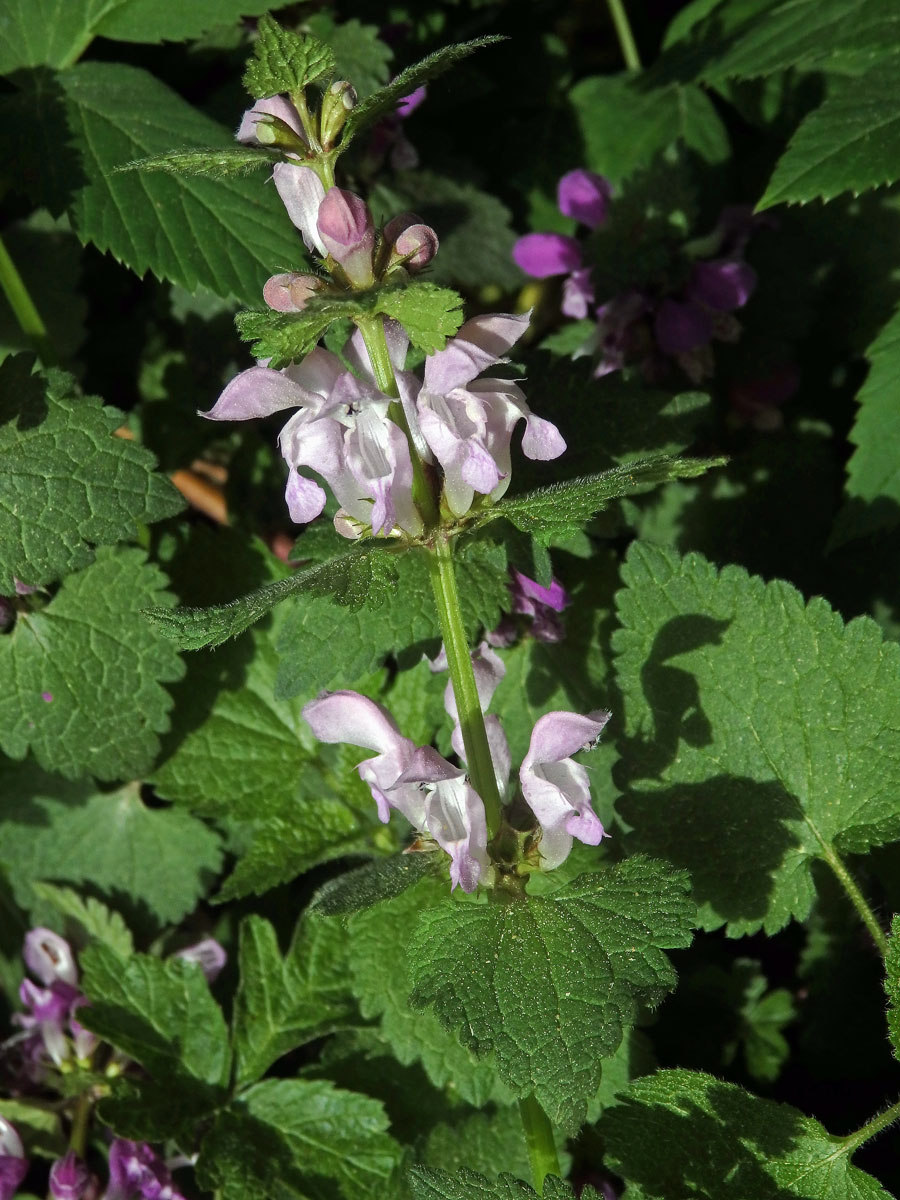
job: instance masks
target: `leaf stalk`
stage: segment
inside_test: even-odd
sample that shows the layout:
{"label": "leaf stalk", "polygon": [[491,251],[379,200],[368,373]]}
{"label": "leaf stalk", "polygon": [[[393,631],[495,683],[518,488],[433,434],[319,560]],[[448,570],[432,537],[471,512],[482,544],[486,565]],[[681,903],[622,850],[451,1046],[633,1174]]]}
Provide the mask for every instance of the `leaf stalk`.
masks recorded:
{"label": "leaf stalk", "polygon": [[533,1094],[519,1101],[519,1110],[525,1135],[527,1148],[535,1187],[539,1195],[543,1194],[544,1179],[551,1174],[561,1177],[561,1173],[552,1126],[546,1114]]}

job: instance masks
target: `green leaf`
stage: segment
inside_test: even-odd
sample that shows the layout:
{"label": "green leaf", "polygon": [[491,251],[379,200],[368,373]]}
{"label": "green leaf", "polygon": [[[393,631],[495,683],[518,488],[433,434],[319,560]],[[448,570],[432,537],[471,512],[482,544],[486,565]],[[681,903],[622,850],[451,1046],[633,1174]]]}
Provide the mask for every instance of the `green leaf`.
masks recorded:
{"label": "green leaf", "polygon": [[663,950],[690,944],[693,909],[686,895],[688,877],[649,860],[634,857],[609,869],[582,876],[552,893],[499,905],[447,902],[423,913],[409,946],[409,967],[414,1007],[433,1006],[445,1029],[455,1033],[476,1055],[495,1051],[500,1078],[521,1098],[534,1093],[553,1123],[573,1131],[583,1121],[587,1102],[600,1084],[601,1059],[614,1053],[641,1006],[655,1007],[676,984],[675,972]]}
{"label": "green leaf", "polygon": [[239,952],[240,982],[235,1001],[234,1026],[235,1079],[239,1086],[254,1082],[280,1057],[300,1045],[350,1025],[356,1013],[356,1005],[348,985],[345,939],[341,923],[305,920],[299,924],[289,952],[282,958],[273,926],[261,917],[249,916],[241,923]]}
{"label": "green leaf", "polygon": [[338,603],[353,608],[363,604],[367,596],[387,586],[396,574],[391,552],[395,547],[373,540],[357,544],[345,554],[264,586],[244,597],[226,604],[203,608],[154,608],[145,613],[166,636],[184,650],[196,650],[206,646],[214,647],[241,634],[285,598],[299,592],[308,592],[315,596],[333,596]]}
{"label": "green leaf", "polygon": [[[0,760],[0,814],[3,830],[0,858],[20,906],[49,920],[46,902],[38,902],[36,881],[49,879],[81,889],[87,886],[128,915],[130,923],[146,926],[149,913],[155,926],[180,922],[210,886],[221,864],[220,839],[209,827],[176,809],[147,807],[141,802],[139,784],[133,783],[111,792],[100,792],[90,782],[72,783],[44,773],[30,761],[22,765]],[[26,807],[19,798],[31,797]]]}
{"label": "green leaf", "polygon": [[[659,154],[678,140],[706,162],[719,163],[728,157],[730,150],[726,129],[712,102],[699,87],[677,83],[661,88],[651,88],[632,77],[603,75],[582,79],[572,89],[569,96],[585,146],[584,164],[618,184],[639,169],[648,167]],[[628,112],[628,121],[621,120],[622,112]]]}
{"label": "green leaf", "polygon": [[815,198],[829,200],[848,190],[857,195],[868,189],[881,186],[900,178],[900,98],[896,84],[898,59],[892,59],[868,72],[862,80],[852,77],[830,79],[826,100],[804,119],[778,163],[757,209],[764,209],[780,203],[803,203]]}
{"label": "green leaf", "polygon": [[857,397],[859,407],[849,440],[857,447],[848,462],[846,489],[849,501],[838,517],[833,537],[838,545],[855,537],[896,525],[900,517],[900,455],[897,451],[900,437],[900,415],[896,403],[897,388],[900,384],[900,312],[898,310],[882,329],[865,354],[870,363],[868,376]]}
{"label": "green leaf", "polygon": [[[141,953],[123,957],[110,948],[96,943],[81,954],[82,988],[91,1003],[78,1012],[80,1021],[142,1065],[151,1077],[150,1094],[158,1095],[163,1088],[168,1092],[170,1109],[165,1123],[174,1136],[223,1102],[229,1077],[231,1058],[225,1021],[199,966],[177,958],[166,961]],[[153,1139],[161,1135],[157,1127]]]}
{"label": "green leaf", "polygon": [[891,934],[888,945],[888,952],[885,959],[885,986],[888,1002],[888,1027],[891,1043],[895,1057],[900,1059],[900,948],[900,916],[894,916],[892,923]]}
{"label": "green leaf", "polygon": [[849,1163],[857,1144],[853,1140],[832,1136],[817,1122],[790,1106],[754,1096],[733,1085],[695,1071],[665,1070],[637,1081],[601,1119],[600,1128],[607,1151],[607,1164],[650,1200],[667,1200],[682,1195],[713,1200],[788,1200],[789,1196],[810,1200],[891,1200],[875,1179]]}
{"label": "green leaf", "polygon": [[254,45],[254,58],[248,62],[243,78],[243,85],[253,99],[261,99],[284,93],[300,92],[309,84],[334,73],[335,57],[331,48],[314,37],[285,29],[269,16],[263,16],[258,23],[258,37]]}
{"label": "green leaf", "polygon": [[[389,583],[374,579],[364,605],[352,613],[327,600],[301,598],[289,609],[278,646],[281,657],[276,693],[282,697],[301,695],[309,698],[324,687],[357,679],[375,670],[389,654],[397,654],[406,665],[417,662],[426,646],[436,652],[436,644],[441,635],[424,551],[414,550],[394,556],[395,576]],[[471,641],[484,629],[494,629],[500,621],[501,607],[508,602],[506,558],[503,548],[486,542],[472,542],[454,558],[465,628]]]}
{"label": "green leaf", "polygon": [[160,684],[179,678],[184,670],[173,646],[141,617],[141,608],[167,598],[165,577],[140,550],[101,547],[93,564],[64,580],[55,597],[40,611],[20,612],[12,632],[0,641],[0,745],[11,758],[22,759],[30,748],[40,765],[71,778],[88,773],[105,780],[134,777],[148,767],[159,747],[158,734],[167,728],[171,698]]}
{"label": "green leaf", "polygon": [[[505,1172],[495,1182],[468,1168],[459,1168],[455,1176],[444,1170],[416,1165],[411,1168],[408,1175],[414,1200],[527,1200],[538,1195],[530,1185]],[[542,1193],[543,1200],[573,1200],[575,1194],[570,1185],[553,1176],[548,1176],[544,1182]],[[580,1192],[582,1200],[600,1200],[594,1188],[588,1186]]]}
{"label": "green leaf", "polygon": [[479,49],[504,40],[497,36],[485,36],[466,42],[446,46],[400,72],[388,86],[379,90],[356,106],[351,112],[345,125],[341,146],[345,147],[363,129],[385,115],[394,111],[398,103],[422,84],[446,71]]}
{"label": "green leaf", "polygon": [[478,515],[478,524],[483,525],[500,517],[507,519],[518,528],[543,540],[577,531],[581,525],[613,500],[628,494],[633,488],[665,482],[677,478],[693,478],[727,462],[726,458],[688,459],[661,455],[643,460],[633,461],[600,474],[553,484],[533,492],[505,499]]}
{"label": "green leaf", "polygon": [[384,40],[380,39],[378,26],[362,24],[356,17],[338,24],[328,12],[317,12],[305,22],[312,34],[330,47],[335,56],[335,74],[337,78],[349,80],[360,98],[364,100],[388,82],[393,52]]}
{"label": "green leaf", "polygon": [[273,189],[261,187],[258,179],[201,179],[186,175],[115,173],[124,164],[177,149],[233,147],[232,133],[197,110],[147,72],[125,64],[90,61],[56,75],[55,86],[61,93],[35,94],[36,118],[58,127],[60,103],[64,107],[71,134],[66,153],[44,166],[57,209],[66,207],[79,238],[111,254],[141,276],[147,270],[192,292],[203,286],[219,296],[255,304],[272,267],[297,268],[307,260],[301,243]]}
{"label": "green leaf", "polygon": [[323,885],[316,894],[310,906],[311,911],[326,917],[349,914],[400,895],[435,869],[434,856],[428,853],[397,854],[376,860],[363,866],[344,873]]}
{"label": "green leaf", "polygon": [[491,283],[505,289],[514,289],[521,285],[522,275],[512,258],[512,250],[517,237],[509,209],[496,197],[463,178],[420,169],[394,174],[389,181],[379,181],[370,193],[369,202],[373,212],[387,217],[399,211],[413,211],[439,232],[440,250],[429,266],[429,281],[475,290]]}
{"label": "green leaf", "polygon": [[83,897],[70,888],[59,887],[48,883],[34,882],[31,890],[38,900],[48,903],[64,920],[66,934],[73,925],[78,936],[93,941],[100,941],[121,955],[128,956],[133,950],[133,939],[131,933],[122,917],[91,896]]}
{"label": "green leaf", "polygon": [[448,882],[426,879],[399,896],[353,915],[348,922],[351,981],[363,1018],[380,1020],[380,1032],[397,1060],[405,1066],[420,1060],[435,1088],[447,1088],[470,1104],[481,1106],[492,1100],[506,1104],[514,1099],[497,1077],[496,1065],[490,1060],[477,1061],[453,1034],[447,1032],[433,1014],[412,1009],[408,1001],[410,987],[407,944],[420,911],[441,906],[447,894]]}
{"label": "green leaf", "polygon": [[349,295],[313,297],[299,313],[279,313],[271,310],[236,313],[235,322],[241,337],[254,345],[253,352],[256,357],[269,359],[271,368],[280,368],[306,357],[332,323],[380,314],[394,318],[404,324],[412,345],[428,353],[441,349],[462,323],[462,298],[453,290],[422,281],[413,281],[403,286],[391,285]]}
{"label": "green leaf", "polygon": [[879,627],[866,617],[845,624],[821,597],[808,602],[785,581],[769,583],[731,566],[718,571],[698,554],[686,556],[634,542],[622,573],[626,588],[617,597],[622,628],[613,637],[619,683],[625,699],[625,730],[617,781],[627,796],[619,806],[632,829],[630,847],[666,858],[691,872],[702,927],[712,929],[726,922],[733,937],[763,928],[770,933],[809,914],[814,892],[811,868],[815,859],[833,860],[835,853],[857,853],[900,836],[896,792],[900,777],[900,646],[884,642]]}
{"label": "green leaf", "polygon": [[[82,247],[65,219],[55,221],[46,210],[38,209],[23,220],[7,226],[3,234],[4,243],[30,295],[39,298],[39,310],[58,362],[69,362],[77,353],[85,338],[85,321],[88,305],[87,299],[82,293]],[[33,351],[33,345],[19,323],[3,295],[0,299],[0,360],[12,352]],[[53,288],[47,288],[46,282],[52,276],[54,283]]]}
{"label": "green leaf", "polygon": [[41,66],[64,67],[75,61],[94,37],[100,36],[117,40],[152,43],[197,38],[214,27],[235,22],[242,16],[254,16],[280,5],[269,0],[191,0],[190,5],[178,0],[68,0],[62,5],[56,0],[6,0],[3,23],[0,27],[0,74],[6,74],[21,67]]}
{"label": "green leaf", "polygon": [[[475,1112],[452,1124],[442,1123],[434,1127],[429,1135],[422,1157],[429,1167],[453,1171],[462,1160],[469,1170],[479,1172],[492,1179],[505,1172],[520,1178],[531,1178],[531,1169],[522,1121],[517,1105],[499,1108],[492,1113]],[[565,1149],[565,1137],[558,1131],[556,1140],[561,1169],[566,1174],[572,1161]]]}
{"label": "green leaf", "polygon": [[114,170],[115,174],[134,170],[163,172],[178,175],[193,175],[219,179],[226,179],[248,174],[263,166],[269,167],[284,159],[279,152],[251,146],[235,146],[213,149],[183,150],[170,151],[123,164]]}
{"label": "green leaf", "polygon": [[0,1115],[13,1124],[23,1142],[26,1156],[38,1156],[50,1159],[55,1159],[63,1156],[67,1148],[67,1141],[63,1133],[60,1115],[56,1112],[24,1100],[7,1099],[0,1099]]}
{"label": "green leaf", "polygon": [[267,1080],[249,1089],[220,1114],[202,1146],[198,1172],[203,1187],[220,1190],[224,1200],[291,1197],[325,1200],[336,1195],[332,1182],[345,1200],[378,1200],[393,1193],[388,1184],[400,1159],[401,1147],[387,1134],[388,1120],[380,1102],[363,1095],[338,1089],[327,1081]]}
{"label": "green leaf", "polygon": [[183,501],[167,479],[154,471],[156,459],[136,443],[112,436],[124,419],[117,410],[104,407],[98,398],[82,396],[72,377],[60,371],[32,374],[33,356],[19,355],[0,363],[0,593],[14,594],[14,578],[32,586],[47,584],[87,565],[93,558],[93,547],[135,537],[138,524],[161,520],[182,510]]}

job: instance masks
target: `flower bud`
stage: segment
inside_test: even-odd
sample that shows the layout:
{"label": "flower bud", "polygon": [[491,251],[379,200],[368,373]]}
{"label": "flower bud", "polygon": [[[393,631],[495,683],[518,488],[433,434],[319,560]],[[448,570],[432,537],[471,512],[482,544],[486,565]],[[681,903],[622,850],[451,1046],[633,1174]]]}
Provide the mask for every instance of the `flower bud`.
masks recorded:
{"label": "flower bud", "polygon": [[296,273],[283,273],[271,277],[263,287],[263,297],[266,304],[276,312],[293,312],[302,310],[308,301],[317,292],[323,288],[324,282],[318,276]]}
{"label": "flower bud", "polygon": [[358,98],[356,91],[348,80],[335,80],[323,97],[320,112],[320,139],[324,148],[328,149],[333,145],[337,136],[344,124],[350,111],[355,107]]}
{"label": "flower bud", "polygon": [[351,285],[357,288],[370,287],[374,282],[372,259],[375,240],[374,224],[367,205],[361,198],[343,189],[332,187],[327,192],[319,207],[317,221],[318,233],[327,251],[341,267]]}
{"label": "flower bud", "polygon": [[49,1192],[53,1200],[81,1200],[90,1182],[90,1176],[85,1163],[70,1149],[65,1156],[54,1163],[51,1169],[49,1179]]}
{"label": "flower bud", "polygon": [[78,974],[73,954],[69,945],[64,939],[50,930],[42,927],[36,927],[25,936],[23,955],[27,968],[45,984],[50,985],[57,980],[73,986],[77,984]]}
{"label": "flower bud", "polygon": [[424,267],[432,260],[440,245],[435,231],[429,226],[421,222],[415,214],[405,212],[391,221],[384,227],[384,240],[391,248],[387,267],[388,271],[399,265],[405,266],[408,270],[415,271]]}
{"label": "flower bud", "polygon": [[559,181],[557,195],[559,209],[565,215],[573,218],[592,229],[602,225],[606,219],[608,205],[612,192],[611,185],[603,176],[584,169],[576,169],[563,176]]}

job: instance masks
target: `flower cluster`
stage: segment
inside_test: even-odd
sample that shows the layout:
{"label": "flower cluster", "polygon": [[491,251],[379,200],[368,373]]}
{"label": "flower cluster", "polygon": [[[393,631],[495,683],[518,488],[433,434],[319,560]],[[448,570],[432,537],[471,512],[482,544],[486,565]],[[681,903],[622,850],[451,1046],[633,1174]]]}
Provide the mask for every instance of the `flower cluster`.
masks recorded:
{"label": "flower cluster", "polygon": [[[371,790],[381,820],[387,823],[392,809],[399,811],[415,829],[428,836],[450,856],[451,883],[469,893],[487,880],[491,865],[484,805],[463,768],[454,765],[430,746],[420,747],[402,734],[390,713],[382,706],[357,692],[343,690],[323,694],[303,707],[303,715],[320,741],[346,743],[377,751],[358,765],[359,775]],[[602,710],[583,715],[559,711],[544,714],[536,723],[518,775],[522,796],[539,824],[538,847],[543,868],[554,869],[567,858],[574,839],[596,846],[604,835],[603,827],[592,807],[587,770],[571,756],[595,745],[611,714]],[[488,714],[485,725],[499,791],[506,804],[512,799],[509,778],[512,757],[499,718]],[[473,669],[482,709],[486,708],[504,671],[503,663],[486,642],[473,653]],[[455,722],[451,745],[464,764],[465,752],[452,685],[448,682],[444,707]]]}
{"label": "flower cluster", "polygon": [[[734,313],[748,302],[756,283],[755,272],[742,256],[756,222],[749,209],[736,206],[724,209],[711,235],[683,248],[691,263],[685,281],[674,288],[668,284],[629,290],[606,298],[592,310],[597,328],[578,352],[597,355],[595,374],[599,377],[635,362],[647,377],[656,377],[668,361],[675,361],[695,383],[712,372],[712,341],[735,341],[741,330]],[[517,240],[512,256],[523,271],[537,279],[564,275],[562,313],[578,320],[589,316],[597,298],[590,266],[585,265],[584,247],[576,237],[554,233],[531,233]],[[606,222],[612,187],[602,176],[580,169],[563,176],[558,185],[558,203],[561,213],[577,220],[592,233]]]}
{"label": "flower cluster", "polygon": [[87,1002],[78,987],[78,971],[74,955],[67,941],[48,929],[39,926],[26,935],[23,954],[26,966],[41,984],[27,978],[22,982],[19,995],[26,1012],[15,1014],[12,1021],[26,1032],[17,1039],[19,1054],[23,1062],[25,1078],[35,1083],[42,1081],[49,1066],[59,1067],[73,1059],[81,1063],[88,1061],[96,1045],[97,1038],[77,1021],[77,1009]]}

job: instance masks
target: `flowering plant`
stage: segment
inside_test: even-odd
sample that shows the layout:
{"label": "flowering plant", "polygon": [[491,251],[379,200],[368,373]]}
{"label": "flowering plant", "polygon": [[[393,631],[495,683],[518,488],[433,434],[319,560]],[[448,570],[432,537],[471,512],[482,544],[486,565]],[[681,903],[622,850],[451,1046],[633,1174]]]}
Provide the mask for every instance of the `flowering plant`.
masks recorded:
{"label": "flowering plant", "polygon": [[65,1200],[471,1200],[887,1198],[900,1179],[892,1137],[900,1040],[896,859],[900,836],[900,691],[893,550],[900,508],[893,386],[899,371],[894,262],[897,19],[890,0],[673,0],[665,26],[652,5],[573,6],[320,4],[111,0],[100,10],[80,0],[53,14],[19,3],[0,22],[8,219],[0,231],[0,357],[0,997],[0,1196]]}

